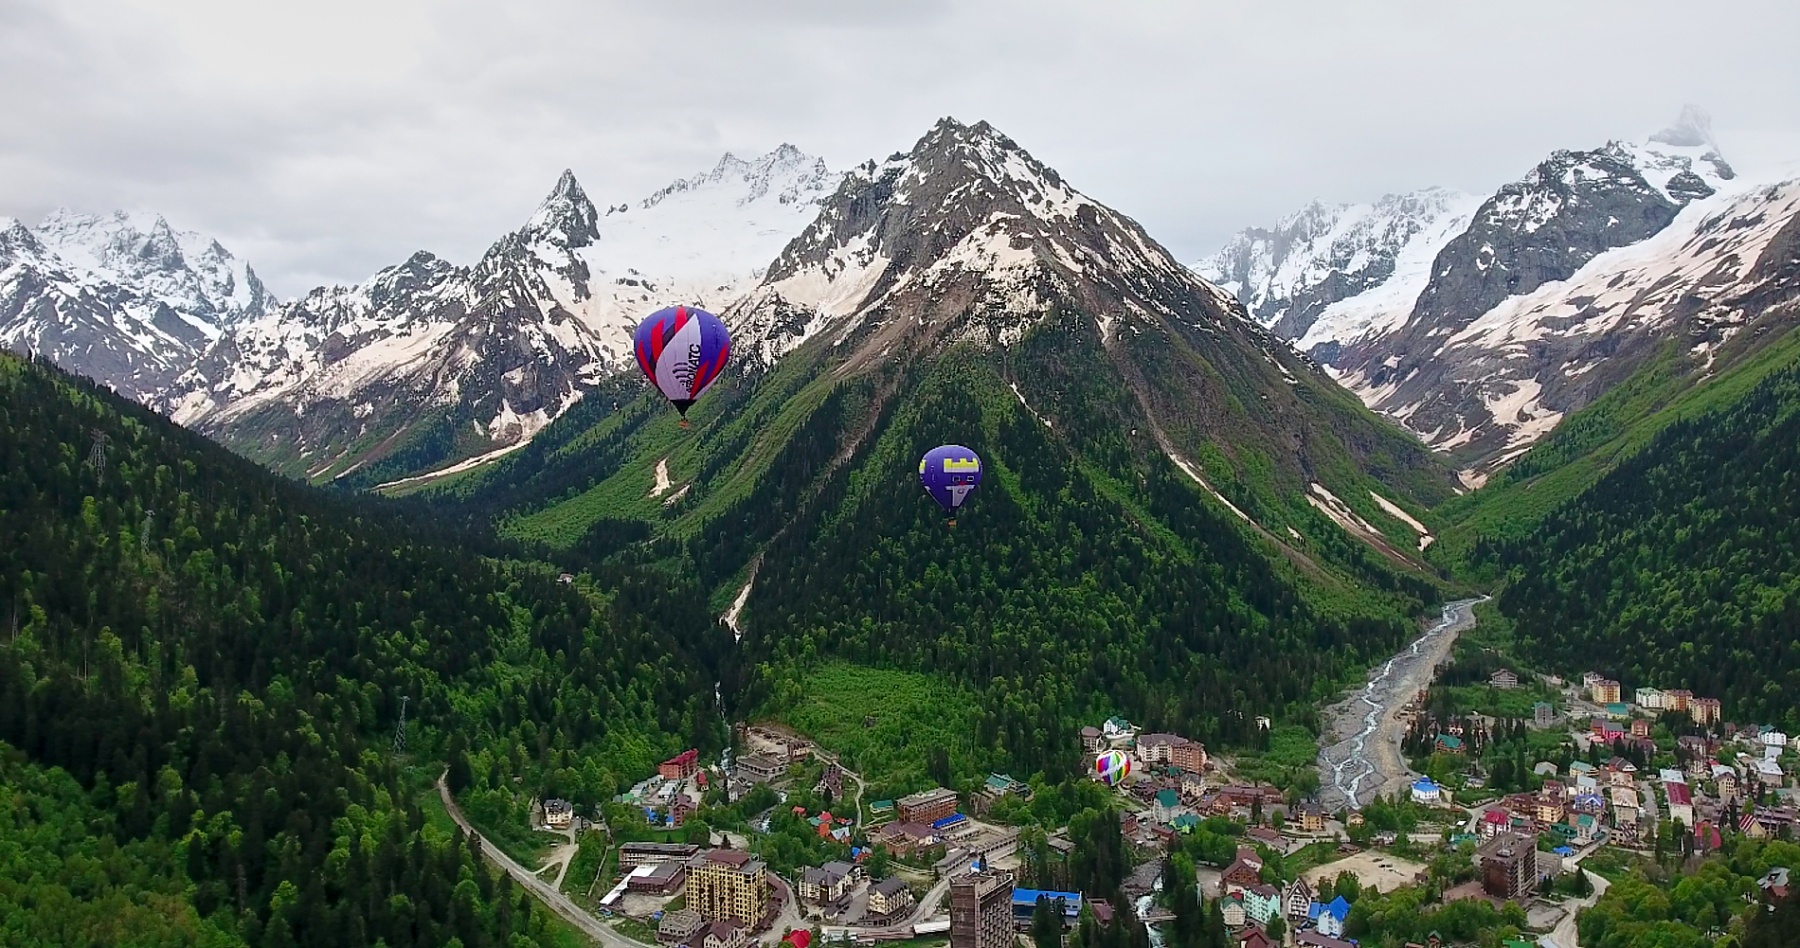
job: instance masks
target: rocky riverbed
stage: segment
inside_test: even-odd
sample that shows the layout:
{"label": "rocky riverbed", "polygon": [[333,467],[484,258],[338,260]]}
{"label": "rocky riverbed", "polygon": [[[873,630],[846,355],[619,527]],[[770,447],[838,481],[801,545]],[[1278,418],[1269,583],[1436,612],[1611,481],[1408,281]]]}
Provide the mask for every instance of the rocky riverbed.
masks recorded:
{"label": "rocky riverbed", "polygon": [[1326,726],[1318,761],[1321,777],[1320,801],[1329,809],[1365,805],[1377,795],[1388,796],[1404,791],[1418,775],[1407,767],[1399,746],[1405,728],[1398,715],[1401,708],[1432,681],[1437,665],[1447,657],[1458,634],[1474,626],[1473,605],[1483,600],[1463,600],[1445,605],[1441,617],[1397,655],[1372,669],[1366,684],[1324,710]]}

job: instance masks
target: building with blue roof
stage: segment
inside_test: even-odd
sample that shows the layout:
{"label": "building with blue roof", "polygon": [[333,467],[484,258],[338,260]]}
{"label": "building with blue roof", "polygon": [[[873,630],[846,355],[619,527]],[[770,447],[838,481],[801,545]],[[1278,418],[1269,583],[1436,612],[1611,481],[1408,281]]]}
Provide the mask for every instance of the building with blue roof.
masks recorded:
{"label": "building with blue roof", "polygon": [[1349,904],[1342,896],[1338,896],[1325,905],[1314,901],[1308,906],[1308,917],[1319,934],[1335,938],[1342,937],[1350,908]]}
{"label": "building with blue roof", "polygon": [[1434,805],[1442,801],[1442,789],[1429,777],[1422,777],[1411,785],[1411,795],[1414,802],[1430,805]]}

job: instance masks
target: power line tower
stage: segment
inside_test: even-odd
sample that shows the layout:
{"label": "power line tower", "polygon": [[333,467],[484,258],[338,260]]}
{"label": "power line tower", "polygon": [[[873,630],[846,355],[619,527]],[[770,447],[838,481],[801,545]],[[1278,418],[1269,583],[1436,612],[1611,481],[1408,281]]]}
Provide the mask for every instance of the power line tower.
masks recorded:
{"label": "power line tower", "polygon": [[97,428],[91,431],[93,440],[88,459],[88,463],[93,467],[97,475],[103,474],[106,464],[105,451],[109,436],[103,431]]}
{"label": "power line tower", "polygon": [[406,708],[409,698],[403,695],[401,702],[399,718],[397,723],[393,742],[395,759],[404,754],[406,749]]}

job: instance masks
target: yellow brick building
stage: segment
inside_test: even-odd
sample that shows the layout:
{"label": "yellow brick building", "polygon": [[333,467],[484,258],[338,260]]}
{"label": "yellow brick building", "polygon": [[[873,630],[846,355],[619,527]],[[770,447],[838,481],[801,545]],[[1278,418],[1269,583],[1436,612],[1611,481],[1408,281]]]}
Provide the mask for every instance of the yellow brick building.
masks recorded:
{"label": "yellow brick building", "polygon": [[688,865],[686,904],[708,921],[735,920],[752,929],[760,922],[769,907],[772,891],[765,864],[747,853],[731,850],[713,850],[696,856]]}

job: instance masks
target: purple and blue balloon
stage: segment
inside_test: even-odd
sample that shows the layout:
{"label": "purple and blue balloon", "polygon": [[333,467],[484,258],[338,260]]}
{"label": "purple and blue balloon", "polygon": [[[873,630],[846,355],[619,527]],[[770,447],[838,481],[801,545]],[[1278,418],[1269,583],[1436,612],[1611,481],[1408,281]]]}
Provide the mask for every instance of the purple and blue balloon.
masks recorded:
{"label": "purple and blue balloon", "polygon": [[686,411],[718,378],[729,359],[730,343],[729,334],[720,320],[712,314],[693,307],[676,306],[662,309],[652,314],[641,323],[634,336],[634,350],[640,369],[681,414],[683,427],[687,426]]}
{"label": "purple and blue balloon", "polygon": [[959,445],[942,445],[927,452],[921,460],[919,470],[922,485],[932,498],[951,514],[950,525],[955,526],[954,515],[980,483],[983,468],[980,458],[972,449]]}

